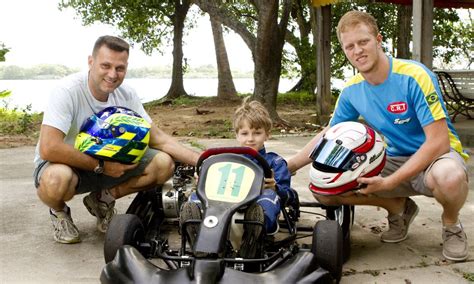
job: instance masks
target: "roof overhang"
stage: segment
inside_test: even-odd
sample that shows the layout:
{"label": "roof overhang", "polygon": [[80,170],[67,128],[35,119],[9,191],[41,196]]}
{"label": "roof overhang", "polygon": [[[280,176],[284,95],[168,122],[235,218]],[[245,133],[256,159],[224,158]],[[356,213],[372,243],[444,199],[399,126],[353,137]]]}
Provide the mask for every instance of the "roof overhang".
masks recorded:
{"label": "roof overhang", "polygon": [[[433,0],[433,3],[434,7],[439,8],[474,8],[474,0]],[[377,2],[382,2],[396,4],[408,5],[412,5],[413,1],[414,0],[374,0]]]}

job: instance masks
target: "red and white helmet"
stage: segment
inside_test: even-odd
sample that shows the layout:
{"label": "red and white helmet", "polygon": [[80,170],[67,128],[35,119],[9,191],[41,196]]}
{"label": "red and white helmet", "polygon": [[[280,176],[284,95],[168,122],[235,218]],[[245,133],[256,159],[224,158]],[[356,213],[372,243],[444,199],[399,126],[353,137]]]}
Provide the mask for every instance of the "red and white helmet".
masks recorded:
{"label": "red and white helmet", "polygon": [[314,193],[324,195],[337,195],[358,188],[359,184],[356,180],[360,176],[369,177],[378,175],[382,170],[385,164],[385,151],[384,142],[379,134],[371,128],[361,123],[355,122],[342,122],[331,127],[315,147],[310,156],[313,161],[310,171],[310,183],[309,188]]}

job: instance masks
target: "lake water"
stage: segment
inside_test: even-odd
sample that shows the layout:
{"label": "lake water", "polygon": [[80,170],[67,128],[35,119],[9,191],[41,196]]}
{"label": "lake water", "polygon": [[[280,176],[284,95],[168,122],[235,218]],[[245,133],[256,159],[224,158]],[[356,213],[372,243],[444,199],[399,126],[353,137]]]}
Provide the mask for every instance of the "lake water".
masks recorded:
{"label": "lake water", "polygon": [[[23,108],[30,104],[32,105],[32,110],[39,113],[45,109],[50,91],[56,86],[58,80],[0,80],[0,90],[12,90],[12,95],[4,100],[4,102],[0,102],[2,108],[6,102],[9,109],[16,107]],[[125,81],[130,85],[135,88],[142,102],[146,102],[158,99],[164,96],[167,92],[171,83],[171,79],[126,79]],[[215,96],[217,91],[217,78],[201,78],[197,79],[184,79],[184,87],[188,94],[198,96]],[[249,93],[253,92],[254,86],[254,82],[253,78],[241,78],[233,80],[238,93]],[[279,92],[285,92],[294,86],[297,80],[286,79],[282,78],[280,82]]]}

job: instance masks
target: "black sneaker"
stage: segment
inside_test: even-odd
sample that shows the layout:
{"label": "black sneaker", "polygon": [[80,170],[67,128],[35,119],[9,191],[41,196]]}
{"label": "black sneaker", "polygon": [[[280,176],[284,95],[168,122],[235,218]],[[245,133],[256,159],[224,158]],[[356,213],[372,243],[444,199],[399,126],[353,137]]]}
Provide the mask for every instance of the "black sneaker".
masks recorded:
{"label": "black sneaker", "polygon": [[[202,218],[201,212],[199,207],[197,203],[193,202],[185,202],[182,206],[180,212],[180,228],[182,228],[182,224],[189,220],[201,220]],[[196,240],[199,229],[199,223],[187,223],[186,225],[185,232],[182,234],[186,233],[191,248],[193,248]]]}
{"label": "black sneaker", "polygon": [[261,257],[263,246],[263,233],[264,215],[263,208],[258,204],[254,202],[246,211],[244,217],[244,221],[254,221],[259,223],[262,225],[252,224],[244,224],[244,231],[241,244],[240,251],[240,255],[242,258],[249,259]]}

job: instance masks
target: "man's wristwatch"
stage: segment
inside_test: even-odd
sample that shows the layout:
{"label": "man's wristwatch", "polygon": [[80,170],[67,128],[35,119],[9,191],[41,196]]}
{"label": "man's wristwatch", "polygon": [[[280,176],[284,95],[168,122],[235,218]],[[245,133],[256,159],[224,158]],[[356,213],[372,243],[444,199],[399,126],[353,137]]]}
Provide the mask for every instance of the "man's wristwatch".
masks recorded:
{"label": "man's wristwatch", "polygon": [[98,175],[102,174],[104,171],[104,160],[100,159],[97,161],[99,162],[97,166],[94,169],[94,173]]}

